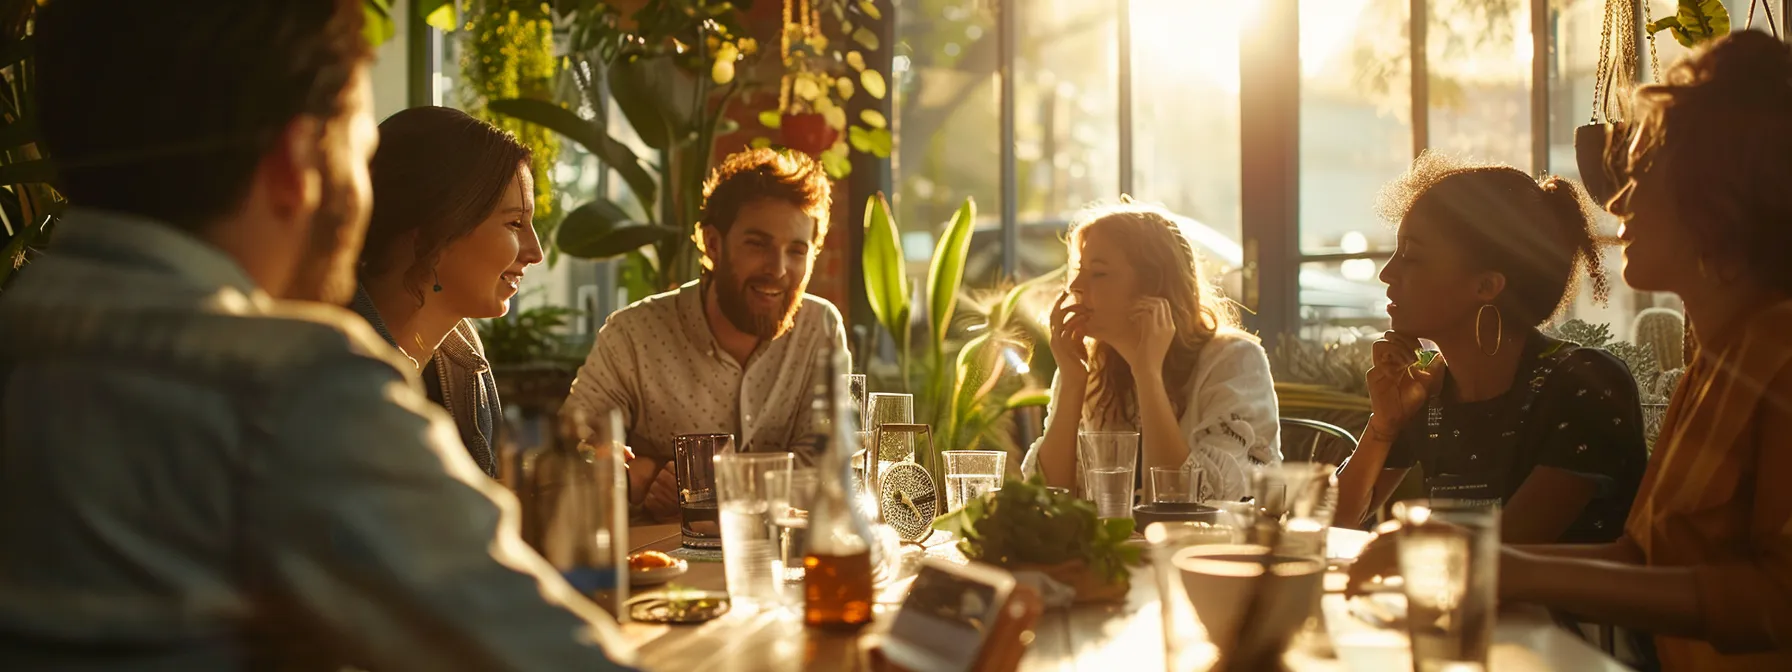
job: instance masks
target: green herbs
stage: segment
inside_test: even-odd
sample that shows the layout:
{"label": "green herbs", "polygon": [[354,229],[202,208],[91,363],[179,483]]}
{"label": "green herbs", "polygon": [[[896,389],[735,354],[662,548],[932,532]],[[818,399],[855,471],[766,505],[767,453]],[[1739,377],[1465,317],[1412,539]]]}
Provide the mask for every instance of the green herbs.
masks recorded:
{"label": "green herbs", "polygon": [[1053,565],[1075,560],[1083,560],[1092,572],[1114,584],[1128,579],[1128,566],[1140,563],[1141,547],[1127,543],[1134,529],[1134,521],[1127,518],[1099,519],[1093,503],[1047,489],[1040,476],[1027,481],[1009,479],[1001,490],[967,502],[963,509],[938,517],[933,527],[960,535],[959,549],[970,559],[1006,567],[1030,564]]}

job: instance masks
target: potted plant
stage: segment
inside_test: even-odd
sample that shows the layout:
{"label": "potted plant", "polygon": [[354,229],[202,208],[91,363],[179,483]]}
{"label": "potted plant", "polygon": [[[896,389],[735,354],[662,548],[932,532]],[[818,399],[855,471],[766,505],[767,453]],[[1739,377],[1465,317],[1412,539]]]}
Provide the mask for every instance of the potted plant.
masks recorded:
{"label": "potted plant", "polygon": [[[1619,186],[1631,129],[1624,113],[1628,105],[1628,94],[1635,84],[1634,70],[1637,60],[1635,37],[1637,32],[1638,0],[1607,0],[1595,78],[1595,91],[1592,117],[1588,124],[1576,129],[1574,143],[1583,185],[1595,202],[1605,203],[1615,196]],[[1654,48],[1655,34],[1667,29],[1682,46],[1690,47],[1729,33],[1730,17],[1720,0],[1678,0],[1676,14],[1647,22],[1644,27],[1649,43],[1651,70],[1660,76]]]}
{"label": "potted plant", "polygon": [[1039,477],[1029,480],[1007,480],[1002,489],[968,501],[962,509],[937,518],[933,527],[959,536],[958,548],[968,559],[989,563],[1015,571],[1038,571],[1074,589],[1077,603],[1123,601],[1130,589],[1130,567],[1141,563],[1142,547],[1128,542],[1135,526],[1131,518],[1098,519],[1093,503],[1047,487]]}
{"label": "potted plant", "polygon": [[[987,297],[967,297],[960,293],[975,215],[974,201],[967,198],[947,222],[936,246],[926,279],[919,283],[908,277],[898,226],[882,193],[872,197],[866,208],[863,269],[868,301],[877,321],[895,340],[896,367],[888,386],[914,394],[916,422],[932,425],[936,451],[975,448],[1013,450],[1009,419],[1014,410],[1047,405],[1048,393],[1036,384],[1032,367],[1035,342],[1043,331],[1028,300],[1060,277],[1057,272],[1041,276]],[[920,284],[920,311],[910,304],[916,284]]]}

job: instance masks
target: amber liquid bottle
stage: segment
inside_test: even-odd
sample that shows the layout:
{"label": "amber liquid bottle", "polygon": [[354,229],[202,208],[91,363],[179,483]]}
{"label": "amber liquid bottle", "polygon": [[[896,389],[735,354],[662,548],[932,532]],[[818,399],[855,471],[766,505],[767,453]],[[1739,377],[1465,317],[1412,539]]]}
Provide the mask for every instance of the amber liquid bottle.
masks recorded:
{"label": "amber liquid bottle", "polygon": [[811,412],[814,430],[819,434],[817,468],[819,478],[817,498],[810,510],[808,544],[804,559],[804,625],[829,629],[856,629],[872,621],[873,589],[870,524],[861,508],[853,505],[848,495],[851,479],[850,459],[856,450],[856,438],[845,381],[847,353],[829,351],[818,354],[816,373],[821,379],[816,382]]}

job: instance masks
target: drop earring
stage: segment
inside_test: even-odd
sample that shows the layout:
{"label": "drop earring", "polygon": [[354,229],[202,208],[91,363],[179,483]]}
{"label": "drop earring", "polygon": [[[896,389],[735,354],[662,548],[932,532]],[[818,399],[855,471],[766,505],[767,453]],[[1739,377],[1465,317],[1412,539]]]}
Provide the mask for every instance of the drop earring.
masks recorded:
{"label": "drop earring", "polygon": [[439,294],[443,289],[439,280],[439,270],[433,269],[431,270],[434,275],[434,282],[432,291]]}

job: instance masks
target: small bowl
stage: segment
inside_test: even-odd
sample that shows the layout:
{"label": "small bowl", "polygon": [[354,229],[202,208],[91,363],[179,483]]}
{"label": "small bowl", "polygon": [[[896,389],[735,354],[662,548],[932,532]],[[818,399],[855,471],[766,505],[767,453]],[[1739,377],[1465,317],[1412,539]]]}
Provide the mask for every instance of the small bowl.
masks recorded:
{"label": "small bowl", "polygon": [[665,583],[686,573],[690,567],[685,559],[675,559],[675,564],[669,566],[644,569],[629,569],[630,586],[645,586]]}
{"label": "small bowl", "polygon": [[1220,524],[1220,510],[1207,504],[1159,502],[1139,504],[1133,510],[1137,529],[1143,529],[1155,522],[1203,522],[1213,524]]}

